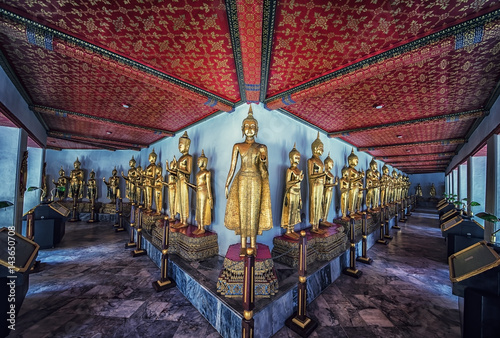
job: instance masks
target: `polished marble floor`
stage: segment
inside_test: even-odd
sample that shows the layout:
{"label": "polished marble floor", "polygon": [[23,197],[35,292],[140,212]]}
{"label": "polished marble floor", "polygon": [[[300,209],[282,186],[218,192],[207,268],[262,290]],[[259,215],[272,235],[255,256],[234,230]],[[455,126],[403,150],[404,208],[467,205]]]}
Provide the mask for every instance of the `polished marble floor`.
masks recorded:
{"label": "polished marble floor", "polygon": [[[159,268],[146,256],[133,258],[123,246],[129,236],[125,233],[114,233],[111,223],[93,223],[67,223],[66,234],[63,240],[56,248],[40,251],[39,258],[42,262],[42,271],[30,276],[30,288],[17,319],[16,330],[9,337],[219,337],[218,333],[185,298],[176,288],[156,294],[150,283],[159,278]],[[367,253],[375,262],[371,265],[356,265],[364,274],[359,280],[343,275],[318,296],[308,308],[308,314],[320,323],[312,337],[461,337],[457,296],[452,296],[446,260],[446,247],[438,226],[437,215],[434,210],[417,209],[400,231],[391,230],[394,238],[387,246],[375,244]],[[299,337],[285,326],[273,337]]]}

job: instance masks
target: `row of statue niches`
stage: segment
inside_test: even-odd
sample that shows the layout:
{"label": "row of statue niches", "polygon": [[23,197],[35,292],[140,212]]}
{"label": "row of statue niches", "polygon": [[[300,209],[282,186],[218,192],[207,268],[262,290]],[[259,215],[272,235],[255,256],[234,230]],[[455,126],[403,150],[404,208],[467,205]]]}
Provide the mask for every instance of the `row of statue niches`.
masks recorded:
{"label": "row of statue niches", "polygon": [[[348,165],[341,169],[342,177],[335,177],[331,172],[335,162],[328,155],[326,159],[321,159],[324,149],[319,133],[311,145],[312,157],[307,160],[307,179],[309,186],[309,220],[312,232],[320,234],[326,232],[319,227],[321,221],[327,220],[331,204],[334,186],[338,185],[340,192],[340,206],[342,217],[346,218],[361,212],[364,198],[369,211],[408,196],[410,184],[409,178],[398,173],[394,170],[391,175],[388,167],[384,165],[380,174],[376,161],[372,160],[366,172],[357,170],[358,158],[353,149],[348,158]],[[146,168],[137,167],[134,157],[128,162],[130,167],[126,175],[121,173],[126,182],[125,197],[134,202],[144,203],[144,212],[154,212],[153,205],[163,206],[163,188],[167,186],[169,214],[172,221],[179,215],[175,227],[184,227],[188,226],[189,208],[189,188],[195,189],[196,195],[196,214],[195,219],[201,234],[212,221],[213,199],[211,185],[211,173],[207,168],[208,160],[203,151],[197,162],[199,169],[193,184],[190,178],[192,172],[193,160],[189,152],[191,142],[186,131],[179,139],[178,148],[181,155],[178,160],[174,157],[170,163],[167,159],[165,166],[167,179],[163,176],[161,164],[156,164],[157,156],[154,150],[148,156],[149,163]],[[242,128],[244,142],[233,144],[231,163],[225,186],[225,196],[227,200],[224,224],[228,229],[233,230],[241,237],[242,250],[246,248],[248,238],[250,238],[250,246],[255,248],[256,236],[273,227],[269,181],[267,147],[255,141],[258,131],[258,124],[250,107],[247,118],[243,119]],[[301,222],[302,205],[301,194],[301,184],[305,176],[298,167],[301,155],[294,145],[289,154],[290,166],[287,170],[281,220],[281,225],[286,231],[285,235],[293,239],[298,239],[299,235],[294,231],[294,226]],[[64,179],[69,180],[69,196],[82,197],[83,173],[77,160],[69,178],[60,173],[61,177],[57,184],[64,185]],[[119,180],[115,169],[107,185],[115,195]],[[92,178],[92,171],[86,187],[93,187]],[[240,163],[240,171],[236,173],[238,159]],[[160,215],[161,207],[157,208],[156,213]]]}

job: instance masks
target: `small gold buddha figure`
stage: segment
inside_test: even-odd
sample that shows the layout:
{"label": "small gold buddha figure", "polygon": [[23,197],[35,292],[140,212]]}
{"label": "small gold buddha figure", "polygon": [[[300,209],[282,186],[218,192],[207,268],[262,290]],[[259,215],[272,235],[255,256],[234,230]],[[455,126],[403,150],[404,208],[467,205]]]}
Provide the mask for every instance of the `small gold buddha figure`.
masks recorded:
{"label": "small gold buddha figure", "polygon": [[[268,153],[266,145],[255,142],[258,132],[258,122],[253,116],[251,105],[248,114],[242,123],[242,133],[245,138],[244,142],[234,144],[232,154],[229,171],[225,186],[225,194],[227,200],[224,223],[229,230],[235,230],[236,234],[241,236],[241,245],[240,256],[246,255],[247,239],[250,238],[250,245],[256,256],[256,236],[261,235],[263,231],[273,228],[271,204],[271,198],[268,175]],[[235,174],[238,158],[242,158],[239,172]],[[234,180],[230,190],[228,189],[234,176]]]}
{"label": "small gold buddha figure", "polygon": [[159,162],[156,166],[155,178],[154,185],[154,192],[153,194],[155,203],[156,211],[155,213],[160,216],[163,208],[163,200],[164,202],[163,194],[163,190],[164,186],[169,184],[164,180],[164,178],[162,174],[162,168],[160,163]]}
{"label": "small gold buddha figure", "polygon": [[177,212],[176,205],[177,177],[177,161],[175,155],[169,167],[168,159],[166,162],[166,169],[169,174],[167,183],[168,191],[168,197],[169,211],[170,215],[169,220],[174,223]]}
{"label": "small gold buddha figure", "polygon": [[300,239],[300,235],[294,231],[294,226],[301,222],[301,210],[302,206],[301,193],[301,183],[304,177],[303,171],[297,168],[300,161],[300,153],[296,148],[295,143],[293,148],[289,154],[289,158],[291,166],[287,169],[285,179],[285,191],[282,210],[281,227],[286,229],[285,236],[291,239],[296,240]]}
{"label": "small gold buddha figure", "polygon": [[349,186],[348,167],[343,167],[341,171],[341,175],[342,175],[341,179],[339,181],[339,187],[341,195],[340,198],[340,207],[343,220],[344,219],[348,219],[347,214],[348,205],[349,193]]}
{"label": "small gold buddha figure", "polygon": [[330,208],[333,195],[333,187],[338,185],[338,179],[331,172],[334,166],[334,161],[330,157],[329,153],[324,162],[325,172],[325,179],[323,199],[323,214],[322,218],[325,222],[327,221]]}
{"label": "small gold buddha figure", "polygon": [[192,233],[196,235],[205,233],[205,226],[209,226],[212,221],[212,217],[213,201],[211,187],[211,172],[207,169],[208,159],[205,155],[202,149],[202,153],[197,162],[199,170],[196,176],[196,184],[189,184],[196,192],[196,213],[195,217],[198,228]]}
{"label": "small gold buddha figure", "polygon": [[180,223],[176,226],[172,226],[178,228],[183,228],[188,226],[188,220],[190,212],[189,193],[188,183],[190,182],[190,177],[192,170],[192,157],[189,153],[190,143],[191,142],[186,131],[179,139],[178,148],[181,154],[182,154],[177,163],[177,175],[176,198],[176,210],[180,216]]}
{"label": "small gold buddha figure", "polygon": [[56,196],[58,200],[62,200],[66,197],[67,185],[69,177],[65,176],[65,172],[62,166],[59,172],[59,177],[56,183],[53,178],[52,181],[55,186],[56,190]]}
{"label": "small gold buddha figure", "polygon": [[97,183],[95,177],[95,173],[93,168],[89,174],[89,178],[87,182],[87,198],[91,201],[95,201],[97,198]]}
{"label": "small gold buddha figure", "polygon": [[136,161],[133,156],[129,162],[130,169],[128,170],[128,174],[129,175],[125,176],[122,170],[121,175],[125,180],[126,184],[126,186],[125,197],[129,199],[131,202],[135,202],[137,200],[136,195],[136,183],[138,174],[136,166]]}
{"label": "small gold buddha figure", "polygon": [[323,202],[325,178],[326,174],[324,168],[324,164],[320,157],[323,153],[323,144],[319,137],[319,131],[318,134],[317,139],[311,144],[312,156],[307,162],[307,169],[309,185],[309,221],[312,227],[311,233],[323,234],[327,231],[319,228],[320,221],[323,217]]}
{"label": "small gold buddha figure", "polygon": [[395,169],[393,169],[392,174],[391,183],[390,188],[391,186],[391,202],[396,202],[398,195],[397,197],[398,187],[398,175]]}
{"label": "small gold buddha figure", "polygon": [[142,184],[144,191],[144,211],[151,211],[153,203],[153,193],[155,186],[156,175],[157,169],[156,160],[158,159],[153,147],[153,151],[149,154],[148,159],[149,163],[145,170],[141,174],[143,183]]}
{"label": "small gold buddha figure", "polygon": [[370,166],[371,166],[372,172],[372,184],[374,191],[373,201],[373,205],[372,210],[378,208],[380,203],[380,182],[381,176],[376,161],[372,159]]}
{"label": "small gold buddha figure", "polygon": [[[354,148],[351,153],[348,157],[348,165],[349,165],[347,169],[348,173],[348,177],[350,185],[349,196],[348,210],[351,216],[355,214],[359,209],[361,201],[358,202],[360,198],[360,189],[364,189],[363,188],[363,179],[365,175],[363,171],[359,171],[354,168],[358,165],[359,158],[354,153]],[[361,200],[362,200],[362,190],[361,191]]]}
{"label": "small gold buddha figure", "polygon": [[387,205],[389,202],[390,196],[389,198],[390,190],[390,186],[391,178],[389,174],[389,169],[385,164],[382,169],[382,173],[383,173],[380,181],[381,197],[381,206]]}
{"label": "small gold buddha figure", "polygon": [[107,198],[111,200],[111,203],[115,203],[118,195],[120,179],[117,175],[117,171],[116,166],[112,171],[112,176],[110,177],[109,178],[107,183],[105,177],[103,177],[103,181],[107,187]]}
{"label": "small gold buddha figure", "polygon": [[75,199],[83,198],[84,171],[80,168],[81,164],[77,157],[76,161],[74,163],[74,169],[70,172],[70,176],[69,183],[70,183],[69,196],[70,198]]}
{"label": "small gold buddha figure", "polygon": [[436,190],[434,184],[434,183],[431,184],[430,193],[430,197],[435,197],[436,195]]}
{"label": "small gold buddha figure", "polygon": [[137,166],[137,174],[135,184],[135,191],[136,201],[138,204],[142,204],[144,200],[144,195],[143,176],[142,174],[143,172],[141,165]]}
{"label": "small gold buddha figure", "polygon": [[368,210],[372,210],[378,207],[379,202],[380,190],[380,174],[378,170],[376,161],[373,158],[370,164],[370,169],[367,170],[366,175],[366,187],[367,191],[366,196],[366,205]]}
{"label": "small gold buddha figure", "polygon": [[420,183],[418,183],[416,187],[415,195],[418,196],[422,197],[423,195],[422,189]]}

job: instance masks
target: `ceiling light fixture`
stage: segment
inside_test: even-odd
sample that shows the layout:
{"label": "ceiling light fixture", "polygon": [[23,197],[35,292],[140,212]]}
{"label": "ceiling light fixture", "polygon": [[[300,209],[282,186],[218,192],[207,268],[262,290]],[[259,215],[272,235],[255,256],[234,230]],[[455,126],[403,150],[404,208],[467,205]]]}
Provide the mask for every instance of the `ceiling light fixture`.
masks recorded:
{"label": "ceiling light fixture", "polygon": [[111,131],[107,131],[105,132],[109,135],[113,133]]}
{"label": "ceiling light fixture", "polygon": [[397,135],[397,138],[401,139],[403,136],[401,135]]}
{"label": "ceiling light fixture", "polygon": [[125,108],[130,108],[130,104],[124,103],[122,103],[122,107]]}
{"label": "ceiling light fixture", "polygon": [[373,108],[378,109],[382,109],[384,106],[384,104],[375,104],[374,103]]}

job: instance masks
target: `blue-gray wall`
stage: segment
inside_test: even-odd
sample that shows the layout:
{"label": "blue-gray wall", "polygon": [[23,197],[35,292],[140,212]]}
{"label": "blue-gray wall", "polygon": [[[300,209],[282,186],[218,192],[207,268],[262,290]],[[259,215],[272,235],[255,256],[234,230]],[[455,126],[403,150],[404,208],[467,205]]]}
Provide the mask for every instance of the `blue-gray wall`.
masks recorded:
{"label": "blue-gray wall", "polygon": [[445,187],[444,182],[445,184],[445,177],[444,173],[430,173],[428,174],[415,174],[409,175],[409,177],[411,184],[409,192],[411,195],[415,194],[416,185],[420,184],[422,188],[423,197],[426,198],[430,197],[430,188],[433,183],[436,189],[436,198],[441,199],[443,195]]}
{"label": "blue-gray wall", "polygon": [[[18,190],[18,161],[19,147],[21,135],[21,130],[17,128],[4,127],[0,127],[2,135],[0,138],[0,168],[1,178],[0,182],[1,186],[0,191],[0,201],[7,201],[16,205],[18,197],[17,188]],[[0,209],[0,227],[6,227],[14,225],[16,207],[11,206],[9,207]]]}

